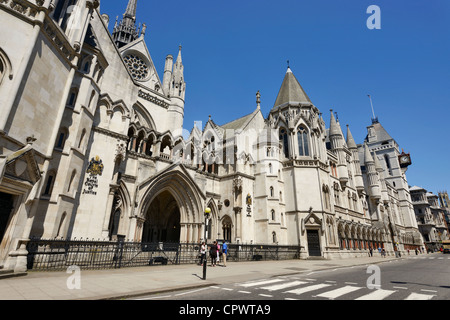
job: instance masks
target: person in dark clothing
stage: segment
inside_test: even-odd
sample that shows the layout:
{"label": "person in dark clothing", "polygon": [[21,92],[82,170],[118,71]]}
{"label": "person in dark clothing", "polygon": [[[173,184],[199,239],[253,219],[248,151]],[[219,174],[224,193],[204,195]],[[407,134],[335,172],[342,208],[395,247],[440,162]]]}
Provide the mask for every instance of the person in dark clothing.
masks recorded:
{"label": "person in dark clothing", "polygon": [[211,266],[214,267],[216,266],[217,252],[217,243],[215,240],[214,242],[210,247],[210,248]]}

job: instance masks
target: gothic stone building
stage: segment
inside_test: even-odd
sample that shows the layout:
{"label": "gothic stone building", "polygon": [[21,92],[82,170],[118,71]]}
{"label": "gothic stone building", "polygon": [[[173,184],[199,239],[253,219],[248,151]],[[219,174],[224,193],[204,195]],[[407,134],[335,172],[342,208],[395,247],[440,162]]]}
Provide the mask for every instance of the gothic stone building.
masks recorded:
{"label": "gothic stone building", "polygon": [[[356,145],[348,127],[345,138],[340,124],[331,111],[331,121],[327,127],[318,108],[312,103],[292,72],[288,69],[275,103],[266,119],[261,113],[259,92],[256,105],[249,114],[224,125],[217,125],[210,117],[203,129],[195,127],[185,135],[183,129],[186,87],[181,47],[176,58],[167,56],[161,80],[144,39],[146,26],[136,27],[137,0],[130,0],[122,20],[116,21],[112,34],[108,30],[109,16],[100,13],[100,0],[0,0],[0,28],[9,31],[0,33],[0,262],[5,269],[23,265],[27,240],[33,237],[45,238],[125,240],[149,242],[158,241],[199,242],[206,227],[208,239],[225,239],[235,243],[294,245],[301,246],[301,257],[320,256],[331,258],[366,255],[368,247],[384,247],[389,252],[413,247],[422,243],[415,219],[405,174],[409,159],[404,163],[397,144],[376,120],[368,128],[368,134],[363,144]],[[211,217],[205,226],[204,211],[209,206]]]}

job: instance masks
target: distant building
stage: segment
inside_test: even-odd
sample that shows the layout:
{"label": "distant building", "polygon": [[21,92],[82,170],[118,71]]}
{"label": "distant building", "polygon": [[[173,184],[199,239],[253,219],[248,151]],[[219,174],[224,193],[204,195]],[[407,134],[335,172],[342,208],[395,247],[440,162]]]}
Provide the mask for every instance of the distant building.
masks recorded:
{"label": "distant building", "polygon": [[[5,268],[19,268],[26,258],[26,243],[31,237],[44,238],[126,240],[141,242],[200,242],[206,230],[208,239],[225,239],[234,243],[274,244],[300,246],[300,258],[319,256],[327,258],[366,256],[369,248],[383,247],[390,253],[417,248],[423,244],[414,213],[405,173],[411,162],[409,155],[400,152],[399,146],[375,118],[368,128],[368,135],[362,144],[356,144],[348,126],[345,137],[339,121],[331,111],[328,129],[320,111],[311,101],[290,68],[286,72],[276,100],[267,118],[261,112],[259,92],[247,115],[218,126],[210,116],[204,128],[193,127],[186,138],[182,132],[187,88],[181,46],[176,57],[167,54],[162,79],[158,74],[145,41],[146,26],[136,27],[137,0],[130,0],[122,19],[115,22],[112,34],[108,31],[109,17],[101,12],[98,0],[52,0],[28,1],[0,0],[0,29],[9,31],[0,33],[0,263]],[[204,210],[211,208],[211,217],[205,226]]]}
{"label": "distant building", "polygon": [[440,206],[439,203],[438,196],[418,186],[412,186],[410,190],[411,195],[418,224],[419,230],[422,234],[427,251],[436,251],[440,249],[442,241],[450,239],[446,221],[445,220],[445,209]]}

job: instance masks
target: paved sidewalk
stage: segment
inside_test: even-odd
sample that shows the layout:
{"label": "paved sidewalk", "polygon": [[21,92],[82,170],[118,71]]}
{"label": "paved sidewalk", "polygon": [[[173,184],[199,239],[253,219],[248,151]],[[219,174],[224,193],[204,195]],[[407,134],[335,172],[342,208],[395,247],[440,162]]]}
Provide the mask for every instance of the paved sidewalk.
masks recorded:
{"label": "paved sidewalk", "polygon": [[69,289],[67,283],[74,284],[73,279],[74,273],[60,272],[30,272],[25,276],[4,279],[0,280],[0,300],[79,300],[122,299],[145,294],[160,293],[171,291],[223,284],[298,273],[309,273],[314,271],[361,265],[366,265],[414,257],[412,256],[399,258],[391,257],[382,258],[378,257],[352,258],[339,260],[299,260],[277,261],[243,262],[228,262],[226,267],[219,266],[207,268],[207,280],[202,280],[203,270],[201,266],[193,265],[178,265],[156,266],[94,271],[80,271],[80,289]]}

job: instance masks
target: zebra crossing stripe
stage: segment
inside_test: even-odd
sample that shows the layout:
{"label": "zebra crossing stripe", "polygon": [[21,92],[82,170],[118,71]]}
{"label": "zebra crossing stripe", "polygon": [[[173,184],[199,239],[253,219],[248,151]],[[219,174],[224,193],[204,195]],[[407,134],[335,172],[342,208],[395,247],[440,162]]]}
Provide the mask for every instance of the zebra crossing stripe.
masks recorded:
{"label": "zebra crossing stripe", "polygon": [[291,293],[299,295],[307,292],[316,290],[330,286],[332,285],[330,284],[316,284],[318,285],[313,285],[302,288],[297,289],[288,291],[284,292],[286,293]]}
{"label": "zebra crossing stripe", "polygon": [[361,289],[361,287],[349,286],[345,286],[341,288],[340,288],[330,291],[322,293],[317,295],[317,297],[323,297],[331,299],[334,299],[346,294],[356,291]]}
{"label": "zebra crossing stripe", "polygon": [[242,284],[239,285],[245,287],[250,287],[263,285],[283,281],[283,279],[275,279],[271,280],[267,280],[255,282],[248,283]]}
{"label": "zebra crossing stripe", "polygon": [[377,289],[372,292],[356,299],[357,300],[381,300],[396,292],[395,290],[387,290]]}
{"label": "zebra crossing stripe", "polygon": [[435,295],[430,295],[414,293],[412,293],[404,300],[431,300],[434,296]]}
{"label": "zebra crossing stripe", "polygon": [[270,286],[262,287],[261,289],[272,291],[280,290],[295,286],[305,284],[309,282],[299,281],[295,281],[291,282],[282,284],[278,284]]}

